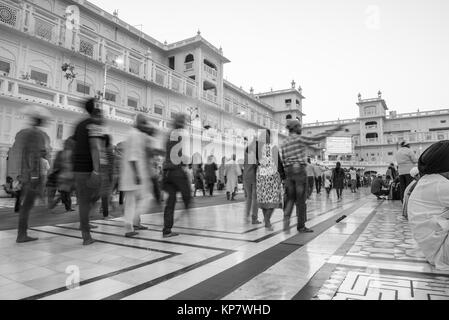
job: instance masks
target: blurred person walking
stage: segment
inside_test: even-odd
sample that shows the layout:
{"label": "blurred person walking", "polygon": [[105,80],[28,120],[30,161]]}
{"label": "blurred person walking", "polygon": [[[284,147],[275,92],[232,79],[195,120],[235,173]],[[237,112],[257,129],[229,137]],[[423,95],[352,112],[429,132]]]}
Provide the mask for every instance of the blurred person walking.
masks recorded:
{"label": "blurred person walking", "polygon": [[96,99],[92,98],[85,102],[85,108],[89,116],[80,122],[76,127],[73,137],[75,144],[73,155],[73,166],[77,196],[77,202],[79,206],[80,225],[83,241],[83,245],[89,245],[95,242],[91,235],[90,230],[94,227],[89,224],[90,215],[95,203],[99,198],[101,185],[100,164],[101,151],[104,134],[104,121],[102,111]]}
{"label": "blurred person walking", "polygon": [[123,154],[123,142],[120,142],[114,149],[113,171],[113,188],[112,192],[114,195],[114,193],[119,195],[119,204],[120,206],[124,204],[124,192],[119,190],[121,171],[122,160]]}
{"label": "blurred person walking", "polygon": [[198,156],[199,159],[198,159],[200,163],[195,163],[195,161],[193,165],[194,185],[194,192],[193,197],[196,197],[196,194],[197,190],[201,190],[203,194],[203,196],[206,196],[206,193],[204,185],[204,179],[205,179],[202,162],[200,158],[202,156]]}
{"label": "blurred person walking", "polygon": [[31,126],[23,131],[21,157],[21,175],[23,183],[23,203],[19,212],[18,235],[16,241],[18,243],[23,243],[38,240],[37,238],[28,236],[28,222],[30,212],[34,205],[37,196],[40,195],[44,187],[41,159],[47,154],[47,148],[45,134],[42,129],[45,125],[47,120],[51,118],[51,114],[44,108],[36,106],[29,106],[24,108],[24,113],[31,117]]}
{"label": "blurred person walking", "polygon": [[54,209],[60,200],[64,204],[66,212],[70,212],[74,211],[72,208],[71,194],[74,189],[73,157],[73,151],[75,144],[74,140],[71,137],[64,142],[64,149],[58,153],[55,159],[51,176],[55,175],[54,179],[56,180],[56,188],[59,193],[59,197],[55,199],[54,196],[54,192],[52,191],[49,197],[49,209]]}
{"label": "blurred person walking", "polygon": [[256,186],[257,194],[257,203],[259,207],[263,211],[265,226],[267,230],[272,231],[274,230],[271,223],[271,218],[275,209],[282,208],[282,192],[283,194],[282,180],[285,179],[285,175],[280,157],[278,148],[272,144],[271,134],[271,130],[266,130],[266,137],[263,137],[265,141],[259,145],[261,149],[261,155],[259,161],[259,165],[257,168],[257,182]]}
{"label": "blurred person walking", "polygon": [[236,161],[236,156],[234,153],[231,160],[226,164],[225,169],[225,174],[227,182],[226,183],[227,200],[229,200],[234,201],[238,188],[238,177],[242,175],[242,171],[239,164]]}
{"label": "blurred person walking", "polygon": [[243,177],[243,186],[245,190],[246,201],[245,204],[245,218],[247,222],[252,221],[253,224],[258,224],[262,223],[258,220],[258,211],[259,209],[257,201],[257,191],[256,187],[257,179],[256,181],[258,162],[258,142],[255,138],[247,148],[246,148],[244,156]]}
{"label": "blurred person walking", "polygon": [[47,152],[43,153],[41,159],[40,159],[42,182],[42,187],[40,192],[40,196],[42,205],[49,205],[48,200],[48,194],[47,181],[49,173],[49,172],[51,168],[49,161],[47,160],[47,156],[49,156],[45,153]]}
{"label": "blurred person walking", "polygon": [[222,190],[224,189],[226,184],[225,169],[226,161],[226,157],[222,157],[220,167],[219,165],[218,173],[218,177],[217,190],[221,191]]}
{"label": "blurred person walking", "polygon": [[417,166],[418,160],[414,152],[410,148],[410,144],[404,141],[401,143],[401,147],[398,151],[396,155],[396,161],[398,165],[398,170],[400,182],[401,191],[400,198],[403,203],[404,194],[406,187],[411,183],[413,179],[410,175],[410,170]]}
{"label": "blurred person walking", "polygon": [[351,167],[349,172],[351,183],[351,191],[352,193],[356,193],[357,191],[357,173],[354,167]]}
{"label": "blurred person walking", "polygon": [[307,207],[306,203],[307,197],[307,175],[306,168],[307,164],[306,153],[306,149],[310,146],[315,145],[327,137],[340,130],[344,127],[340,125],[335,128],[318,135],[311,137],[304,137],[300,134],[301,126],[300,120],[287,120],[287,128],[290,134],[280,148],[282,160],[284,167],[286,176],[287,198],[284,213],[284,230],[288,232],[289,230],[291,214],[295,205],[298,221],[297,230],[300,232],[314,232],[305,226],[307,219]]}
{"label": "blurred person walking", "polygon": [[323,182],[322,178],[323,172],[322,168],[318,164],[314,164],[313,166],[315,179],[315,185],[318,196],[319,195],[321,194],[321,190]]}
{"label": "blurred person walking", "polygon": [[330,193],[332,188],[332,172],[327,166],[324,171],[323,176],[324,185],[327,195],[328,199],[330,197]]}
{"label": "blurred person walking", "polygon": [[343,169],[340,162],[336,162],[336,168],[333,170],[332,175],[332,185],[333,187],[336,191],[338,200],[342,199],[342,193],[344,188],[345,180],[345,173]]}
{"label": "blurred person walking", "polygon": [[313,165],[311,164],[311,160],[309,157],[307,160],[307,165],[306,169],[307,175],[307,198],[310,199],[310,198],[313,193],[315,177],[315,174]]}
{"label": "blurred person walking", "polygon": [[101,186],[100,194],[101,200],[101,210],[104,218],[109,218],[109,204],[111,203],[111,199],[113,187],[114,175],[114,155],[113,148],[110,135],[104,135],[103,140],[100,157],[100,164]]}
{"label": "blurred person walking", "polygon": [[218,168],[214,160],[214,156],[210,155],[208,158],[208,162],[205,166],[204,168],[205,174],[205,183],[209,191],[210,198],[211,197],[213,197],[214,188],[215,184],[217,181],[217,172]]}
{"label": "blurred person walking", "polygon": [[120,186],[120,191],[124,191],[124,211],[125,237],[132,237],[138,235],[137,230],[147,230],[148,228],[142,226],[140,216],[148,210],[151,204],[151,178],[149,174],[147,151],[150,141],[147,132],[147,120],[143,115],[138,114],[135,122],[135,126],[131,129],[129,134],[124,144],[124,150],[122,160]]}
{"label": "blurred person walking", "polygon": [[160,185],[160,181],[162,174],[159,168],[158,157],[162,155],[163,151],[157,147],[157,142],[156,138],[157,132],[156,128],[154,127],[147,121],[147,125],[146,132],[148,136],[148,145],[146,149],[147,165],[151,183],[152,187],[152,192],[155,200],[158,205],[161,205],[162,201],[162,195]]}
{"label": "blurred person walking", "polygon": [[[183,157],[183,149],[182,144],[187,142],[183,140],[183,134],[186,124],[186,117],[182,113],[176,116],[173,124],[173,128],[169,134],[166,144],[166,154],[163,169],[163,189],[168,193],[168,197],[164,211],[164,220],[163,237],[166,238],[177,236],[179,235],[173,232],[172,231],[174,220],[174,213],[176,202],[177,191],[181,193],[186,210],[189,210],[191,205],[191,185],[188,179],[187,174],[184,168],[187,164],[181,161],[177,161]],[[176,150],[177,154],[171,154]],[[176,159],[171,157],[177,157]]]}

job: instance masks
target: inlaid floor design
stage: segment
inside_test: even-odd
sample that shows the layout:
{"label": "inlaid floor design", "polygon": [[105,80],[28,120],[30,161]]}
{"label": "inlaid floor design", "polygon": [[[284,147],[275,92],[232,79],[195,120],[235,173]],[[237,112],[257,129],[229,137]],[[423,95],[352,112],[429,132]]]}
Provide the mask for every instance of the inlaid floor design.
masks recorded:
{"label": "inlaid floor design", "polygon": [[[71,223],[30,228],[30,235],[39,237],[39,241],[21,245],[15,244],[16,230],[0,231],[0,299],[145,300],[180,299],[237,299],[247,300],[284,299],[412,299],[447,299],[447,273],[438,272],[425,262],[412,238],[406,221],[400,217],[400,204],[377,200],[368,194],[368,190],[362,190],[357,194],[346,193],[343,201],[316,195],[308,202],[308,227],[315,229],[315,234],[297,234],[295,216],[287,233],[283,229],[283,211],[278,209],[273,216],[274,232],[267,231],[263,225],[253,225],[244,218],[244,203],[233,203],[192,209],[188,214],[182,211],[176,212],[174,232],[180,233],[178,237],[163,239],[162,234],[163,214],[159,213],[142,216],[142,221],[150,230],[140,232],[135,238],[125,238],[122,218],[92,221],[97,227],[92,233],[97,242],[91,246],[83,247],[78,223]],[[343,215],[347,216],[342,222],[335,222]]]}
{"label": "inlaid floor design", "polygon": [[[273,217],[274,232],[268,232],[263,225],[253,225],[244,219],[244,203],[231,203],[226,205],[198,208],[194,209],[188,214],[177,211],[174,231],[180,233],[178,237],[167,239],[162,238],[163,213],[151,214],[142,216],[142,223],[149,227],[149,231],[143,231],[135,238],[125,238],[122,219],[92,221],[97,227],[92,233],[97,242],[91,246],[83,247],[78,223],[30,228],[29,235],[39,236],[39,241],[26,244],[15,244],[16,230],[0,231],[0,299],[166,299],[236,265],[237,265],[291,237],[296,233],[295,218],[292,222],[290,234],[283,232],[283,210],[277,210]],[[365,194],[349,195],[341,202],[321,196],[316,196],[308,203],[309,219],[308,226],[313,226],[335,217],[364,199]]]}
{"label": "inlaid floor design", "polygon": [[402,217],[402,212],[398,203],[388,203],[378,208],[373,216],[345,256],[339,262],[314,298],[320,300],[449,300],[449,272],[436,269],[426,262],[413,237],[407,220]]}
{"label": "inlaid floor design", "polygon": [[431,277],[419,274],[404,276],[396,275],[388,271],[381,271],[374,268],[361,268],[355,269],[342,267],[338,267],[316,298],[322,300],[374,300],[449,300],[449,277],[443,277],[439,276]]}

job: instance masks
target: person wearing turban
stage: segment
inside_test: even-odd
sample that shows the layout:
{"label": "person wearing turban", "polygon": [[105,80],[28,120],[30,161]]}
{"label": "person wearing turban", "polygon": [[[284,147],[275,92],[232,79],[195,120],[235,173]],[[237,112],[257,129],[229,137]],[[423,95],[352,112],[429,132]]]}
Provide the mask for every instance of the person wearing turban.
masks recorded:
{"label": "person wearing turban", "polygon": [[428,262],[440,270],[449,270],[449,140],[436,143],[430,147],[423,153],[419,159],[418,166],[421,178],[412,192],[408,201],[408,215],[411,229],[414,237]]}
{"label": "person wearing turban", "polygon": [[400,198],[403,202],[404,194],[405,190],[408,186],[413,180],[409,173],[412,168],[416,167],[417,159],[415,153],[411,150],[410,145],[408,142],[403,141],[401,144],[401,148],[398,151],[396,155],[396,161],[398,164],[398,169],[400,185]]}

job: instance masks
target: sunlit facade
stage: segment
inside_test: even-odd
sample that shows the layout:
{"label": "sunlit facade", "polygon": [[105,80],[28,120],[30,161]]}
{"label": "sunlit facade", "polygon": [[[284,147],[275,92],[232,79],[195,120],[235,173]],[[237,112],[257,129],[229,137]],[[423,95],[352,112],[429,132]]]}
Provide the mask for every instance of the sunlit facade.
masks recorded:
{"label": "sunlit facade", "polygon": [[221,137],[226,134],[241,144],[246,131],[268,128],[285,133],[285,115],[289,114],[302,119],[302,94],[293,81],[290,89],[257,94],[252,89],[248,92],[223,79],[224,65],[230,62],[223,54],[223,50],[214,46],[202,37],[199,31],[194,37],[170,44],[159,42],[127,23],[86,1],[41,0],[37,1],[18,1],[0,0],[0,181],[4,181],[7,174],[14,175],[17,171],[12,151],[18,133],[27,125],[20,109],[27,104],[36,103],[47,107],[54,117],[45,130],[50,148],[54,152],[62,148],[64,140],[71,136],[75,125],[84,115],[82,103],[88,97],[97,97],[103,100],[108,129],[115,144],[123,141],[137,113],[145,113],[154,125],[162,131],[166,130],[175,115],[183,113],[189,117],[191,125],[201,129],[207,127],[209,134]]}
{"label": "sunlit facade", "polygon": [[313,135],[328,129],[337,124],[342,123],[346,125],[345,130],[336,135],[352,138],[353,152],[346,154],[328,154],[325,144],[321,144],[321,150],[312,154],[319,160],[323,160],[330,164],[340,161],[347,166],[353,165],[377,171],[386,169],[390,163],[395,162],[395,155],[402,141],[409,142],[412,150],[418,156],[432,144],[442,140],[449,140],[449,109],[444,109],[429,111],[419,111],[412,113],[399,114],[395,111],[389,111],[386,101],[382,98],[382,94],[380,91],[377,98],[363,99],[360,95],[357,104],[359,111],[359,118],[304,124],[303,134],[307,135]]}

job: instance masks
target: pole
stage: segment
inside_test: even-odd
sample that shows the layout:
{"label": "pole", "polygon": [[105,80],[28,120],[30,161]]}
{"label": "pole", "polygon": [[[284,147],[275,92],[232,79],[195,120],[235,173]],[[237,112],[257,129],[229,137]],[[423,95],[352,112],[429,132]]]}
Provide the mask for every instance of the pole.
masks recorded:
{"label": "pole", "polygon": [[102,107],[104,112],[105,107],[104,105],[106,100],[105,97],[106,93],[107,79],[108,67],[107,63],[105,63],[104,78],[103,89],[101,101],[102,101]]}

